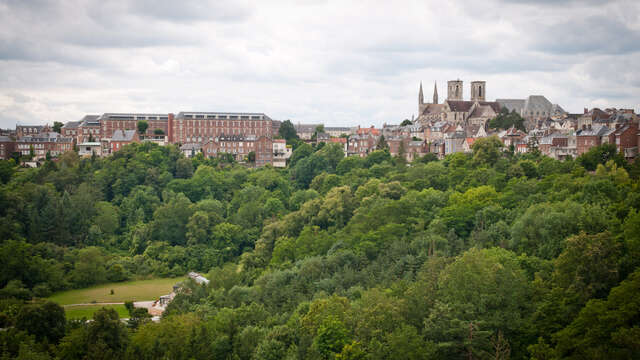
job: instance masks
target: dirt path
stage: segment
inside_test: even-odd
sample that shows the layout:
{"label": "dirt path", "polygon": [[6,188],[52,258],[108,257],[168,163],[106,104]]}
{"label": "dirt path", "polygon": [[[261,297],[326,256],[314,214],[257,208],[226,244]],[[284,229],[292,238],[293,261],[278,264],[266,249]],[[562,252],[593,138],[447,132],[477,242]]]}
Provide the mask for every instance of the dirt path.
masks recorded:
{"label": "dirt path", "polygon": [[[124,305],[124,302],[105,302],[99,303],[95,302],[97,303],[87,303],[71,304],[63,305],[63,307],[85,306],[90,306],[111,305]],[[151,307],[154,301],[137,301],[139,302],[134,302],[134,307],[143,308],[147,308],[147,309]]]}

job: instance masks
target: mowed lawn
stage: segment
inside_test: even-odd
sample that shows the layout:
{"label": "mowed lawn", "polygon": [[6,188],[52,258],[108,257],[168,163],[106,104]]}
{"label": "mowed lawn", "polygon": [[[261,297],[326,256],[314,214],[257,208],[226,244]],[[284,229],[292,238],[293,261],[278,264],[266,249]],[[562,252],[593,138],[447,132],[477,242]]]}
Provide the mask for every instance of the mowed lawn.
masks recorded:
{"label": "mowed lawn", "polygon": [[[173,289],[173,285],[181,281],[185,280],[185,276],[176,278],[163,278],[155,279],[103,284],[87,288],[60,292],[53,295],[48,299],[61,305],[90,303],[94,302],[99,303],[103,303],[133,301],[142,301],[157,300],[159,296],[169,294]],[[110,295],[112,289],[114,294]]]}
{"label": "mowed lawn", "polygon": [[66,318],[69,319],[83,319],[81,318],[92,319],[93,317],[93,313],[104,307],[105,308],[111,308],[115,309],[118,313],[120,318],[128,318],[129,316],[128,312],[124,305],[81,305],[77,306],[71,306],[65,307]]}

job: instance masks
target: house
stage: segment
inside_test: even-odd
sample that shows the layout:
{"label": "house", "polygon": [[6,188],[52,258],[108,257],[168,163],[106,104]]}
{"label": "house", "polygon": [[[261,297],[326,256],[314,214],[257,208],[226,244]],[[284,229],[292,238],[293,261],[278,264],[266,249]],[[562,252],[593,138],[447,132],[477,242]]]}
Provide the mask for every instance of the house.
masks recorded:
{"label": "house", "polygon": [[77,145],[78,147],[78,155],[82,157],[90,157],[94,155],[101,157],[103,154],[103,148],[101,142],[85,142]]}
{"label": "house", "polygon": [[350,135],[351,133],[351,128],[347,127],[324,127],[324,132],[328,134],[332,137],[339,137],[343,135]]}
{"label": "house", "polygon": [[14,153],[15,145],[15,141],[9,137],[7,136],[0,136],[0,159],[5,160],[11,158],[13,151]]}
{"label": "house", "polygon": [[444,153],[447,155],[458,152],[464,152],[464,144],[466,141],[466,136],[463,130],[458,126],[456,131],[446,134],[444,139],[445,147]]}
{"label": "house", "polygon": [[625,125],[617,125],[614,131],[609,134],[608,143],[615,144],[617,151],[623,154],[627,160],[633,160],[637,156],[638,150],[638,124],[634,123],[629,123]]}
{"label": "house", "polygon": [[202,145],[198,143],[188,143],[180,146],[180,150],[186,158],[191,158],[195,156],[199,153],[200,153],[203,146],[204,145]]}
{"label": "house", "polygon": [[370,133],[368,134],[358,134],[350,136],[348,140],[348,149],[347,153],[349,157],[350,156],[357,155],[357,156],[366,157],[367,155],[375,150],[377,144],[378,138]]}
{"label": "house", "polygon": [[32,136],[32,135],[25,136],[15,141],[14,150],[24,156],[30,156],[32,152],[35,160],[46,158],[47,154],[52,157],[58,156],[67,151],[73,150],[73,139],[64,137],[57,133],[53,132],[43,132]]}
{"label": "house", "polygon": [[112,137],[108,141],[108,147],[110,152],[113,153],[119,150],[123,147],[134,142],[139,142],[139,136],[136,130],[114,130]]}
{"label": "house", "polygon": [[282,139],[274,139],[273,142],[273,167],[286,167],[287,160],[291,157],[292,153],[292,147],[286,144],[286,140]]}
{"label": "house", "polygon": [[576,133],[576,140],[577,156],[581,155],[589,151],[593,147],[598,146],[602,144],[602,137],[609,133],[609,127],[602,125],[597,125],[593,126],[591,124],[587,125],[584,125],[582,129],[578,130]]}
{"label": "house", "polygon": [[343,137],[332,137],[330,140],[331,143],[338,143],[342,145],[345,156],[347,155],[348,151],[348,145],[347,138]]}

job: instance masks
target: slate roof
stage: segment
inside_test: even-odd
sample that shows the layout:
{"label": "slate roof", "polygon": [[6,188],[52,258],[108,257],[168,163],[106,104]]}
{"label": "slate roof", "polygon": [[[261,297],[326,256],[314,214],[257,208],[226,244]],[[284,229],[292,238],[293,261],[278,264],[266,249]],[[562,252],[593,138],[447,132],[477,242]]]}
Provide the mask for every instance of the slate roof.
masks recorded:
{"label": "slate roof", "polygon": [[576,136],[602,136],[609,132],[609,128],[607,126],[601,125],[597,125],[595,126],[594,126],[590,129],[579,130],[576,132]]}
{"label": "slate roof", "polygon": [[70,129],[77,128],[83,121],[84,120],[81,120],[77,121],[69,121],[61,127],[63,128]]}
{"label": "slate roof", "polygon": [[446,100],[446,102],[451,110],[451,111],[456,112],[467,112],[470,110],[474,103],[473,101],[455,100]]}
{"label": "slate roof", "polygon": [[132,141],[135,135],[136,131],[137,130],[114,130],[111,140],[114,141]]}
{"label": "slate roof", "polygon": [[514,111],[514,110],[518,113],[524,108],[525,104],[525,100],[523,99],[497,99],[496,101],[500,106],[500,108],[505,107],[510,112]]}

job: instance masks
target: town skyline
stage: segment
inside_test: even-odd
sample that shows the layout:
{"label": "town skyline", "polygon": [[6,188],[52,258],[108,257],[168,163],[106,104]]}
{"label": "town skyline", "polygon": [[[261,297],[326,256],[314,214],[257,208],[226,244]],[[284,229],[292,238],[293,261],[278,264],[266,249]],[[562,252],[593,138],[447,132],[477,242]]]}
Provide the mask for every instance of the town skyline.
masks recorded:
{"label": "town skyline", "polygon": [[253,5],[243,2],[162,2],[152,8],[143,2],[104,4],[97,2],[0,2],[1,35],[0,45],[0,128],[11,128],[18,124],[40,124],[80,120],[86,114],[141,112],[166,113],[184,111],[264,112],[274,119],[305,123],[323,123],[328,126],[380,125],[418,116],[415,102],[421,80],[428,99],[436,80],[442,97],[447,80],[463,79],[465,100],[470,98],[468,83],[477,80],[487,81],[487,100],[543,95],[572,113],[581,113],[584,108],[631,108],[640,113],[640,66],[635,60],[638,55],[640,5],[630,1],[590,1],[584,4],[573,1],[542,3],[497,0],[475,4],[424,2],[407,2],[392,8],[384,4],[366,7],[352,3],[309,2],[295,5],[281,2]]}

